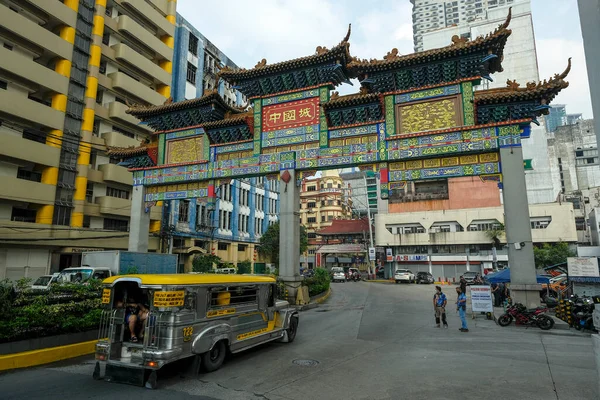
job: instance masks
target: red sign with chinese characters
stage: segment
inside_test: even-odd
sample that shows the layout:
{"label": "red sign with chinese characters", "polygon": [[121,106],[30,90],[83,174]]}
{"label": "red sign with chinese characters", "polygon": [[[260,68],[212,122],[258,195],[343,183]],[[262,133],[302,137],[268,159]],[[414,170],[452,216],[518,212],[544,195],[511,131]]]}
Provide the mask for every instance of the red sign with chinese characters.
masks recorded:
{"label": "red sign with chinese characters", "polygon": [[262,115],[262,131],[269,131],[293,128],[310,125],[318,124],[319,118],[319,97],[279,104],[264,107]]}

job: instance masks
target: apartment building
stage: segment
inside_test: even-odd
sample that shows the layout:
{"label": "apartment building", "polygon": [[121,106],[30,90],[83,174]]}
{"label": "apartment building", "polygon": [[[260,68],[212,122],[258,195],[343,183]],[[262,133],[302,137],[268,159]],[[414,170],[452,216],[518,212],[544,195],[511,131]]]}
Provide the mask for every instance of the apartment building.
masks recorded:
{"label": "apartment building", "polygon": [[380,181],[377,174],[372,171],[360,171],[356,172],[341,172],[340,176],[344,182],[346,187],[350,188],[349,195],[353,208],[353,216],[357,218],[368,217],[369,210],[373,217],[381,208],[384,213],[384,201],[379,197],[380,189]]}
{"label": "apartment building", "polygon": [[550,155],[559,172],[560,193],[558,200],[564,202],[569,202],[573,204],[575,220],[579,243],[585,245],[591,244],[593,230],[598,228],[591,223],[590,212],[594,209],[600,209],[600,165],[594,125],[594,120],[581,120],[569,125],[558,126],[548,139]]}
{"label": "apartment building", "polygon": [[423,35],[428,32],[451,26],[483,19],[486,19],[486,15],[488,10],[503,6],[510,5],[521,0],[415,0],[410,0],[413,6],[413,34],[414,48],[415,52],[424,51]]}
{"label": "apartment building", "polygon": [[[308,268],[315,266],[315,255],[322,244],[316,233],[322,229],[331,226],[334,220],[347,220],[352,219],[352,203],[349,189],[336,170],[330,170],[328,171],[322,171],[320,176],[309,177],[302,180],[302,185],[300,195],[300,222],[306,229],[308,237],[308,248],[305,254],[301,254],[301,264]],[[350,262],[350,260],[344,260],[339,262]]]}
{"label": "apartment building", "polygon": [[[386,266],[387,275],[396,268],[408,268],[414,272],[425,271],[432,273],[435,278],[442,277],[457,280],[465,271],[476,271],[482,273],[486,269],[492,268],[493,264],[508,266],[508,254],[505,235],[498,235],[499,247],[494,246],[490,233],[504,225],[504,206],[489,207],[454,209],[439,209],[406,213],[381,214],[376,215],[376,244],[386,248],[388,255]],[[534,246],[549,243],[565,242],[574,244],[577,240],[572,203],[530,204],[529,211]]]}
{"label": "apartment building", "polygon": [[[175,24],[175,0],[0,0],[0,7],[0,97],[0,219],[0,278],[33,277],[79,264],[82,250],[127,249],[132,177],[129,172],[106,155],[106,146],[121,147],[139,146],[148,139],[150,131],[127,113],[127,104],[162,104],[170,96]],[[161,208],[154,207],[151,216],[151,230],[158,230]],[[158,238],[150,237],[150,249],[158,249]]]}

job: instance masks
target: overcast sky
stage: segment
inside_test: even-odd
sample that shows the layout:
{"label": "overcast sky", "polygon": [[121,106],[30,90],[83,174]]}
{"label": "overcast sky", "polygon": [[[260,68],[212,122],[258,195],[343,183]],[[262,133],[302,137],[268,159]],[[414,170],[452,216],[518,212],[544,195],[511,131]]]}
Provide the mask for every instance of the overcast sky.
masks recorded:
{"label": "overcast sky", "polygon": [[[413,53],[411,5],[409,0],[260,0],[256,1],[238,0],[216,1],[178,0],[178,12],[240,67],[251,68],[262,58],[266,58],[269,64],[312,54],[319,45],[330,48],[340,42],[347,30],[348,23],[352,23],[351,54],[363,58],[381,58],[395,46],[401,54]],[[554,104],[565,103],[569,113],[583,113],[585,118],[592,118],[592,114],[583,47],[576,0],[531,0],[540,78],[545,79],[563,71],[568,57],[572,57],[573,68],[567,79],[571,85],[554,100]],[[340,93],[351,93],[359,89],[344,85]]]}

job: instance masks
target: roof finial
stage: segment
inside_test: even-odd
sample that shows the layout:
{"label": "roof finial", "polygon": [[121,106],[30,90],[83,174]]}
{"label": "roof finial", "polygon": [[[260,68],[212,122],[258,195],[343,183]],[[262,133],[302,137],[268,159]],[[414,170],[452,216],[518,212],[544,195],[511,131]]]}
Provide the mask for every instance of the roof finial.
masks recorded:
{"label": "roof finial", "polygon": [[348,42],[349,39],[351,34],[351,22],[348,27],[348,30],[346,35],[342,41],[342,43],[347,42]]}
{"label": "roof finial", "polygon": [[503,24],[501,24],[499,28],[501,29],[506,28],[508,27],[511,21],[512,15],[512,7],[509,7],[509,12],[505,21]]}
{"label": "roof finial", "polygon": [[569,57],[568,62],[568,64],[565,70],[560,74],[555,74],[554,78],[557,79],[564,79],[569,73],[571,69],[571,57]]}

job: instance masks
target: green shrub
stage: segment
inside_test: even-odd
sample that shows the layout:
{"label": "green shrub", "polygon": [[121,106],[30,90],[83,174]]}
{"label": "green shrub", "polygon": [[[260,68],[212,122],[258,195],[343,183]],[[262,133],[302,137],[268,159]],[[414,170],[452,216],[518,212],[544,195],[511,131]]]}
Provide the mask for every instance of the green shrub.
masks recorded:
{"label": "green shrub", "polygon": [[251,261],[247,260],[239,262],[238,261],[237,268],[237,274],[250,274],[252,271],[252,265]]}
{"label": "green shrub", "polygon": [[309,295],[314,296],[322,293],[326,291],[330,288],[330,274],[326,269],[322,268],[316,268],[314,276],[310,278],[306,278],[303,282],[303,285],[308,286],[309,290]]}

